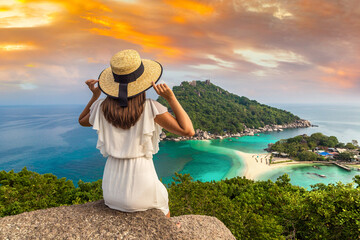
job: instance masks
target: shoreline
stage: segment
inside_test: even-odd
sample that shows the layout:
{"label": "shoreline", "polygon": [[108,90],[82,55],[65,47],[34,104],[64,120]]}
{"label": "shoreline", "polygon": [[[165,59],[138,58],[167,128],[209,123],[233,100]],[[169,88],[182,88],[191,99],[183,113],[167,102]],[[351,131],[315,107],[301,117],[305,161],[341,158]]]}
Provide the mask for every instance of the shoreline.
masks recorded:
{"label": "shoreline", "polygon": [[269,166],[269,161],[271,154],[272,153],[248,153],[236,150],[234,150],[236,153],[243,161],[246,166],[245,168],[245,172],[243,174],[247,179],[258,180],[259,177],[264,174],[276,169],[292,165],[311,164],[317,164],[311,161],[297,161],[286,158],[282,159],[282,162],[279,162],[275,164],[270,164]]}
{"label": "shoreline", "polygon": [[195,135],[191,137],[166,137],[166,135],[163,131],[160,137],[160,141],[172,141],[179,142],[177,141],[196,140],[204,140],[221,139],[233,137],[253,136],[260,133],[271,132],[280,132],[285,129],[304,128],[313,127],[317,127],[316,125],[312,125],[308,120],[301,119],[294,122],[282,125],[267,125],[263,127],[255,129],[256,128],[245,128],[243,132],[237,133],[227,133],[223,135],[217,134],[212,134],[206,131],[200,129],[196,129]]}

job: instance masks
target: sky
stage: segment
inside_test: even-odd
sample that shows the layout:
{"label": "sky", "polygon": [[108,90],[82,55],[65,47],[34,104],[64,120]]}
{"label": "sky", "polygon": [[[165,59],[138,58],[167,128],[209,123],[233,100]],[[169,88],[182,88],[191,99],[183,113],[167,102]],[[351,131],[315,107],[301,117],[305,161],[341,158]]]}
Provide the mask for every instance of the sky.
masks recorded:
{"label": "sky", "polygon": [[[157,60],[163,65],[164,71],[162,81],[171,87],[178,85],[183,81],[202,80],[206,79],[228,91],[267,104],[275,103],[344,104],[360,104],[360,4],[358,0],[216,0],[209,1],[191,0],[85,0],[64,1],[60,0],[0,0],[0,105],[37,104],[86,104],[92,95],[84,82],[88,79],[97,79],[100,72],[109,65],[111,56],[124,49],[136,49],[142,58]],[[157,97],[152,89],[148,94],[149,97]]]}

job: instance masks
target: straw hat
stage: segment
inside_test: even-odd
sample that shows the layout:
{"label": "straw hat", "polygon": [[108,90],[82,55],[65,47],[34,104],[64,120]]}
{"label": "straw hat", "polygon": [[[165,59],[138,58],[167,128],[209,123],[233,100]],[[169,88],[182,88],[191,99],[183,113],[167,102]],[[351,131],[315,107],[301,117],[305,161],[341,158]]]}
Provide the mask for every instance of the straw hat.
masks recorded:
{"label": "straw hat", "polygon": [[139,53],[131,49],[127,49],[119,52],[112,56],[109,67],[103,70],[100,74],[98,80],[99,80],[98,85],[102,92],[111,97],[118,99],[121,106],[126,107],[127,105],[127,99],[135,96],[143,92],[152,87],[152,81],[157,82],[160,78],[162,74],[162,68],[161,64],[155,61],[147,59],[141,59]]}

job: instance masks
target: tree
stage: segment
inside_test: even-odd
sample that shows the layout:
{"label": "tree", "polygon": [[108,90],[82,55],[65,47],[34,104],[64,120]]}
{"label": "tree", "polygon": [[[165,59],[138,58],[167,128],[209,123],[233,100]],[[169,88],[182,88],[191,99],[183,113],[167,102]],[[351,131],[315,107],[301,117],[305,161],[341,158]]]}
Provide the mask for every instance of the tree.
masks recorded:
{"label": "tree", "polygon": [[298,156],[299,161],[316,161],[318,157],[317,154],[316,154],[312,152],[307,151],[303,151],[299,153]]}
{"label": "tree", "polygon": [[345,148],[350,149],[355,149],[358,148],[351,143],[347,143],[345,146]]}
{"label": "tree", "polygon": [[339,160],[350,161],[352,159],[353,155],[354,154],[348,151],[340,153],[335,157]]}

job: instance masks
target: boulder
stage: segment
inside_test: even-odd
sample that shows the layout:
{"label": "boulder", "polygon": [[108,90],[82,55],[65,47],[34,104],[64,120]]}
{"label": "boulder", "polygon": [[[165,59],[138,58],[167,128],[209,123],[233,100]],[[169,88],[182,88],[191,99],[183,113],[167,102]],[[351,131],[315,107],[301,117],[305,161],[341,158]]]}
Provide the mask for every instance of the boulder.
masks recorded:
{"label": "boulder", "polygon": [[[0,239],[150,239],[235,239],[235,238],[222,222],[214,217],[195,215],[187,215],[169,218],[166,218],[160,210],[152,209],[143,212],[127,213],[111,209],[105,205],[103,200],[79,205],[64,206],[27,212],[17,215],[0,218]],[[180,228],[176,225],[180,222]]]}

